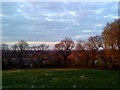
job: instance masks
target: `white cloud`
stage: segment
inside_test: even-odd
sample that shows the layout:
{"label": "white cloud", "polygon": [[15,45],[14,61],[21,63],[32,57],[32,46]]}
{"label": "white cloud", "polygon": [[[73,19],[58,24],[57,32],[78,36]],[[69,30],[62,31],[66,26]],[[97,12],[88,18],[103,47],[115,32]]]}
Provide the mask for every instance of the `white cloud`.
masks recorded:
{"label": "white cloud", "polygon": [[53,45],[59,42],[27,42],[30,44],[35,45],[44,44]]}
{"label": "white cloud", "polygon": [[57,14],[55,13],[43,13],[44,16],[53,17],[53,16],[57,16]]}
{"label": "white cloud", "polygon": [[102,17],[106,18],[112,18],[117,19],[119,17],[117,16],[112,15],[109,15],[105,16]]}
{"label": "white cloud", "polygon": [[38,18],[27,16],[25,17],[32,20],[37,20]]}
{"label": "white cloud", "polygon": [[48,18],[44,18],[49,21],[53,21],[53,19],[46,17]]}
{"label": "white cloud", "polygon": [[64,20],[62,19],[57,19],[56,21],[60,22],[64,22]]}
{"label": "white cloud", "polygon": [[92,32],[92,30],[82,30],[82,32]]}
{"label": "white cloud", "polygon": [[98,24],[95,26],[100,27],[102,26],[102,24]]}
{"label": "white cloud", "polygon": [[69,15],[70,14],[74,16],[76,16],[76,12],[74,11],[69,11]]}
{"label": "white cloud", "polygon": [[82,36],[74,36],[76,37],[72,37],[75,38],[80,38]]}
{"label": "white cloud", "polygon": [[22,10],[18,8],[17,11],[18,12],[22,12]]}
{"label": "white cloud", "polygon": [[25,6],[23,4],[19,4],[20,8],[23,8]]}
{"label": "white cloud", "polygon": [[103,12],[105,10],[102,8],[95,11],[97,12],[95,13],[99,14]]}
{"label": "white cloud", "polygon": [[71,28],[67,26],[65,29],[69,29]]}
{"label": "white cloud", "polygon": [[[51,47],[52,47],[56,44],[60,42],[34,42],[30,41],[32,42],[27,42],[30,46],[34,46],[35,45],[36,46],[42,44],[46,44],[50,46]],[[10,46],[15,44],[16,43],[18,42],[6,42],[5,44],[11,45]],[[1,44],[1,43],[0,42],[0,44]]]}
{"label": "white cloud", "polygon": [[86,40],[91,36],[94,36],[94,34],[89,34],[91,35],[80,35],[72,37],[73,39],[77,39]]}

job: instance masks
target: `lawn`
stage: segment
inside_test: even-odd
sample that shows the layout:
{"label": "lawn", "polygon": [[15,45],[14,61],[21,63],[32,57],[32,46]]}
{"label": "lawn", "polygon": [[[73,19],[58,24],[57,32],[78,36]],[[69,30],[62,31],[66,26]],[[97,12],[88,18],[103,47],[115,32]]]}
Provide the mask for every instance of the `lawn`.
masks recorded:
{"label": "lawn", "polygon": [[4,88],[120,88],[120,78],[119,74],[120,75],[119,71],[115,70],[98,70],[82,69],[23,69],[25,70],[20,69],[22,70],[6,70],[2,72],[3,74],[2,81],[3,79],[2,86]]}

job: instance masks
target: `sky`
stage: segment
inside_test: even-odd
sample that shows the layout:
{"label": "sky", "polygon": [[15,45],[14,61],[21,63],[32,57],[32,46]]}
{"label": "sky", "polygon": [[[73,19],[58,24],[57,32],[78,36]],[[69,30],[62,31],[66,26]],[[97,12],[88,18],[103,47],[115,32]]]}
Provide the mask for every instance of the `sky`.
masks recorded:
{"label": "sky", "polygon": [[100,35],[104,28],[108,22],[113,22],[118,16],[118,3],[116,2],[3,2],[2,5],[2,14],[0,15],[2,18],[2,41],[3,43],[12,44],[21,40],[26,40],[29,44],[33,45],[37,45],[43,43],[50,44],[48,45],[53,45],[59,42],[66,37],[70,37],[75,41],[79,40],[79,39],[83,40],[87,40],[88,37],[96,35]]}

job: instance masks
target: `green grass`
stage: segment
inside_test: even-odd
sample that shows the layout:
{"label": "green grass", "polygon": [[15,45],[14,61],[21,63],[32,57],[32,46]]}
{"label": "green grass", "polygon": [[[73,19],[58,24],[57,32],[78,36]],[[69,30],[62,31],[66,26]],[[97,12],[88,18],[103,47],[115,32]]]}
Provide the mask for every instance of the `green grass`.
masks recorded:
{"label": "green grass", "polygon": [[2,80],[3,80],[2,84],[3,84],[2,88],[120,88],[119,79],[120,79],[119,75],[120,75],[119,71],[115,70],[91,70],[71,69],[26,69],[22,70],[6,70],[2,72],[3,74]]}

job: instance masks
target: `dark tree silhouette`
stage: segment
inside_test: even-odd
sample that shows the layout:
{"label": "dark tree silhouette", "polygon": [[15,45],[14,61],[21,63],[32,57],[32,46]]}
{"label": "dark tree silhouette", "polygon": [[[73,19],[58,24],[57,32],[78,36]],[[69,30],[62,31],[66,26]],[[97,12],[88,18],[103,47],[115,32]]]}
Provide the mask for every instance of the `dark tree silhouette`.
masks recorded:
{"label": "dark tree silhouette", "polygon": [[64,39],[59,43],[55,45],[55,49],[59,51],[63,57],[64,61],[65,66],[66,64],[66,60],[67,62],[68,57],[71,53],[71,51],[74,47],[74,43],[72,39],[67,37]]}
{"label": "dark tree silhouette", "polygon": [[76,56],[78,59],[82,59],[83,63],[83,64],[88,65],[88,61],[89,57],[88,59],[89,54],[88,50],[87,52],[88,49],[86,45],[86,42],[81,40],[78,40],[76,44],[76,52],[77,50]]}
{"label": "dark tree silhouette", "polygon": [[88,38],[88,43],[87,41],[88,48],[90,52],[90,54],[92,65],[94,65],[94,62],[96,58],[96,54],[99,48],[102,47],[102,40],[101,36],[99,36],[95,35],[97,36],[92,36]]}
{"label": "dark tree silhouette", "polygon": [[17,44],[14,44],[12,47],[12,49],[16,58],[18,58],[18,55],[17,51],[18,49]]}
{"label": "dark tree silhouette", "polygon": [[20,41],[15,44],[15,48],[19,50],[20,51],[19,56],[21,68],[23,68],[23,60],[26,49],[27,51],[28,46],[29,46],[27,42],[23,40]]}
{"label": "dark tree silhouette", "polygon": [[8,45],[4,43],[2,43],[0,48],[2,49],[0,50],[9,50]]}
{"label": "dark tree silhouette", "polygon": [[7,69],[7,65],[5,64],[9,58],[9,49],[7,44],[2,43],[0,46],[2,46],[0,48],[2,52],[0,55],[1,55],[2,59],[2,69]]}
{"label": "dark tree silhouette", "polygon": [[[43,60],[44,62],[47,58],[47,56],[46,52],[49,48],[49,45],[43,44],[42,44],[38,46],[34,46],[31,48],[35,51],[34,55],[40,60],[38,61],[43,63]],[[40,63],[39,66],[40,68]]]}

